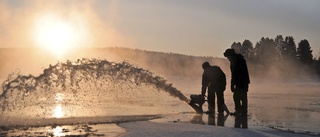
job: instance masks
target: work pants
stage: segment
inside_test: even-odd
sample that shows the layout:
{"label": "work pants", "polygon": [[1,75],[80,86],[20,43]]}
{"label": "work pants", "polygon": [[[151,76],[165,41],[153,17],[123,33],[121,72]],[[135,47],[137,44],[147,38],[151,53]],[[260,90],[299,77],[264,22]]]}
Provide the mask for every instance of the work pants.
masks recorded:
{"label": "work pants", "polygon": [[247,114],[248,104],[247,96],[247,92],[235,91],[233,95],[233,96],[235,107],[236,112],[239,113],[239,112],[243,114]]}
{"label": "work pants", "polygon": [[207,96],[208,104],[208,110],[210,113],[214,113],[215,111],[215,95],[217,96],[217,100],[218,110],[219,113],[223,113],[224,111],[224,90],[217,90],[209,87],[208,92],[208,98]]}

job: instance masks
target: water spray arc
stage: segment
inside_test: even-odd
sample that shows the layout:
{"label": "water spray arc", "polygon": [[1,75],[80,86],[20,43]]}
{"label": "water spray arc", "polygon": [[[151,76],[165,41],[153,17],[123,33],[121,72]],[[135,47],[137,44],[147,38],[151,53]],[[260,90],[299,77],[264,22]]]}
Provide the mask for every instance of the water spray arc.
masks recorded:
{"label": "water spray arc", "polygon": [[[38,76],[15,74],[10,75],[7,80],[3,82],[2,87],[3,92],[0,96],[0,103],[1,111],[13,111],[22,108],[28,107],[28,105],[39,105],[50,102],[55,102],[55,96],[61,92],[68,92],[64,94],[71,94],[68,98],[78,98],[84,98],[89,95],[85,93],[80,97],[80,92],[82,89],[93,90],[104,87],[119,85],[125,83],[129,85],[139,85],[144,84],[153,86],[168,93],[172,96],[178,98],[182,101],[188,103],[189,101],[179,90],[174,87],[163,78],[147,70],[133,66],[127,62],[118,63],[110,62],[106,60],[90,59],[79,59],[75,62],[69,61],[62,63],[58,63],[54,65],[50,65],[48,68],[43,70],[43,73]],[[37,97],[36,99],[30,97],[30,95],[34,96],[40,93],[46,95]],[[104,93],[97,93],[97,97],[104,95]],[[53,96],[53,99],[46,97],[48,96]],[[135,88],[131,86],[127,86],[130,88]],[[68,101],[67,97],[64,101]],[[25,100],[29,100],[27,104]],[[90,82],[93,84],[86,84]]]}

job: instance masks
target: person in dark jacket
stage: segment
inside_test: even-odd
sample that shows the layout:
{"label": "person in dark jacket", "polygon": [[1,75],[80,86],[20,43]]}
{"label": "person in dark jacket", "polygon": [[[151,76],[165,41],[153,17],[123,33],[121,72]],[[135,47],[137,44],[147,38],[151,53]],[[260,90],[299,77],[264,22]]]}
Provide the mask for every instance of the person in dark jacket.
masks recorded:
{"label": "person in dark jacket", "polygon": [[233,93],[233,97],[235,105],[235,115],[247,115],[248,103],[247,94],[249,86],[250,80],[247,66],[246,61],[241,54],[237,54],[234,49],[230,48],[232,49],[228,49],[224,52],[224,56],[227,57],[230,62],[231,76],[231,90]]}
{"label": "person in dark jacket", "polygon": [[217,99],[218,109],[219,114],[223,114],[224,110],[224,92],[226,84],[226,77],[223,71],[217,66],[211,66],[208,62],[204,62],[202,65],[202,67],[204,70],[202,77],[202,82],[201,95],[205,96],[206,94],[206,89],[208,92],[208,97],[207,95],[208,105],[208,113],[211,114],[215,113],[215,95],[217,95]]}

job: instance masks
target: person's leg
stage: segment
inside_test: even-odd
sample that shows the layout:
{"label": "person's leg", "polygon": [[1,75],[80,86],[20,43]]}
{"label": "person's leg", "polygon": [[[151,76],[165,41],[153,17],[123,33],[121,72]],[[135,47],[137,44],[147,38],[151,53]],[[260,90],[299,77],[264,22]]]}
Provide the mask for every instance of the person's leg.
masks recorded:
{"label": "person's leg", "polygon": [[208,115],[208,125],[216,125],[215,122],[215,115]]}
{"label": "person's leg", "polygon": [[242,108],[241,112],[245,115],[247,115],[248,103],[247,96],[247,92],[242,92],[241,95],[241,110]]}
{"label": "person's leg", "polygon": [[243,116],[241,117],[242,119],[241,121],[242,123],[241,122],[242,128],[248,128],[248,120],[247,116]]}
{"label": "person's leg", "polygon": [[248,104],[247,93],[248,89],[248,85],[241,85],[239,88],[240,93],[241,107],[241,111],[243,115],[247,115]]}
{"label": "person's leg", "polygon": [[224,92],[222,91],[216,91],[217,98],[218,110],[219,113],[223,113],[224,111]]}
{"label": "person's leg", "polygon": [[237,115],[234,119],[234,127],[236,128],[240,128],[241,126],[241,118],[238,116]]}
{"label": "person's leg", "polygon": [[225,126],[225,116],[223,115],[218,115],[217,120],[217,125],[220,126]]}
{"label": "person's leg", "polygon": [[208,95],[207,99],[208,105],[208,112],[211,113],[215,113],[215,93],[210,86],[209,88],[208,86]]}
{"label": "person's leg", "polygon": [[241,94],[237,91],[235,91],[233,95],[234,102],[235,106],[235,110],[238,114],[241,110],[240,95]]}

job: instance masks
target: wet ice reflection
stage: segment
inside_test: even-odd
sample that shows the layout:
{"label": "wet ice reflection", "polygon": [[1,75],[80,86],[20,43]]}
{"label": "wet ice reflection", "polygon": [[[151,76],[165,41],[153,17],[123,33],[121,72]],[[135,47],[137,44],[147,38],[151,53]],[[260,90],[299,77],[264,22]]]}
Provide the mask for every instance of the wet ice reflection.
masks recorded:
{"label": "wet ice reflection", "polygon": [[53,135],[56,136],[60,137],[61,136],[66,136],[66,133],[64,133],[63,128],[59,126],[58,126],[54,128],[53,131]]}

